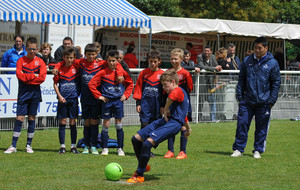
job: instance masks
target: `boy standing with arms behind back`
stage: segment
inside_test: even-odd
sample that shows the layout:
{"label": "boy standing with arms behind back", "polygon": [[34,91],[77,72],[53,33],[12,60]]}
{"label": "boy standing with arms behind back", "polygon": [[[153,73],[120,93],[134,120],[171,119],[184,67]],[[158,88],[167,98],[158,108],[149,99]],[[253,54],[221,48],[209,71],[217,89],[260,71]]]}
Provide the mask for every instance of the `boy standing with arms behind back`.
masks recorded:
{"label": "boy standing with arms behind back", "polygon": [[17,116],[15,124],[13,131],[12,145],[3,153],[7,153],[18,152],[16,147],[18,139],[21,133],[22,125],[25,119],[25,115],[28,115],[28,123],[27,138],[26,153],[34,153],[31,146],[32,140],[34,135],[35,127],[35,118],[39,104],[42,98],[41,93],[40,84],[44,82],[47,74],[46,66],[43,60],[35,56],[38,49],[38,40],[34,37],[29,37],[26,42],[26,47],[27,55],[20,58],[17,62],[16,75],[18,79],[19,83],[18,93],[17,110]]}
{"label": "boy standing with arms behind back", "polygon": [[67,122],[67,118],[69,118],[69,122],[71,133],[71,153],[77,154],[79,153],[76,148],[77,134],[76,123],[76,119],[78,116],[78,97],[80,93],[79,88],[79,74],[78,69],[73,66],[73,63],[75,59],[76,52],[74,48],[65,48],[63,54],[63,62],[64,66],[60,67],[59,74],[53,78],[54,82],[54,88],[57,95],[58,101],[57,115],[57,119],[59,119],[59,139],[61,147],[59,150],[59,154],[66,154],[65,139],[65,129]]}

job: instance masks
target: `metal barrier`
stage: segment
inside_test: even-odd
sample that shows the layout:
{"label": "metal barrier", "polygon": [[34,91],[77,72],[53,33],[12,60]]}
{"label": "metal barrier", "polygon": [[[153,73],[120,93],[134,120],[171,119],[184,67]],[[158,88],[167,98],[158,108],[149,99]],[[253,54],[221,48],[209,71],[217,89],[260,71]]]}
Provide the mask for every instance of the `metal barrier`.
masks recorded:
{"label": "metal barrier", "polygon": [[[219,73],[212,73],[203,71],[199,74],[192,73],[194,84],[194,88],[191,94],[191,101],[193,113],[192,115],[193,123],[204,122],[211,122],[211,107],[215,102],[216,112],[216,121],[228,121],[235,120],[237,116],[238,106],[235,96],[235,90],[238,79],[238,71],[231,71],[227,70]],[[278,100],[272,110],[271,117],[273,119],[291,119],[296,117],[300,112],[300,71],[281,71],[281,86]],[[135,101],[131,96],[124,104],[124,111],[125,115],[122,121],[123,125],[139,125],[140,123],[138,114],[136,111],[136,106]],[[41,117],[37,116],[36,121],[36,129],[42,129],[52,127],[58,127],[58,122],[55,117],[51,117],[45,116]],[[14,126],[15,120],[14,118],[0,118],[0,130],[12,130]],[[142,69],[131,69],[134,83],[136,81],[138,76]],[[218,85],[218,86],[222,86],[210,94],[209,90]],[[82,125],[81,115],[77,122],[78,127]],[[212,83],[206,83],[210,77]],[[27,128],[27,122],[24,122],[24,127]]]}

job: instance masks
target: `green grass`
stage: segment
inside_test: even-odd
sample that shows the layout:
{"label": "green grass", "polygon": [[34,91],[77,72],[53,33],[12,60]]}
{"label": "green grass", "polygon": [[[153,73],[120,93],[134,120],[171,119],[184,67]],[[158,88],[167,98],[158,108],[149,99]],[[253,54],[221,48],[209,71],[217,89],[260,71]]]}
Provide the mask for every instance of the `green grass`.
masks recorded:
{"label": "green grass", "polygon": [[[62,155],[57,154],[59,147],[57,129],[40,130],[36,131],[33,143],[34,154],[25,154],[26,131],[22,131],[18,144],[18,152],[10,155],[2,153],[10,145],[12,132],[1,132],[0,149],[0,189],[128,189],[228,189],[300,189],[300,137],[299,122],[282,120],[275,120],[271,122],[268,136],[266,152],[262,155],[262,159],[255,160],[252,156],[254,125],[252,125],[249,134],[249,139],[244,156],[237,158],[230,157],[232,144],[234,140],[236,126],[236,122],[218,123],[204,123],[192,125],[193,130],[188,143],[188,160],[163,159],[167,149],[166,141],[153,151],[157,156],[150,160],[151,171],[145,174],[146,183],[130,185],[122,183],[130,177],[137,167],[137,162],[131,144],[130,139],[140,127],[136,126],[124,126],[126,157],[118,157],[115,149],[110,149],[109,156],[75,155],[69,153]],[[118,162],[123,168],[124,174],[120,182],[106,181],[104,174],[104,167],[111,162]],[[179,150],[179,136],[176,136],[175,151],[177,156]],[[67,147],[69,151],[69,130],[67,130],[66,139]],[[115,138],[115,131],[112,127],[109,133],[111,138]],[[78,137],[82,138],[82,129],[78,129]]]}

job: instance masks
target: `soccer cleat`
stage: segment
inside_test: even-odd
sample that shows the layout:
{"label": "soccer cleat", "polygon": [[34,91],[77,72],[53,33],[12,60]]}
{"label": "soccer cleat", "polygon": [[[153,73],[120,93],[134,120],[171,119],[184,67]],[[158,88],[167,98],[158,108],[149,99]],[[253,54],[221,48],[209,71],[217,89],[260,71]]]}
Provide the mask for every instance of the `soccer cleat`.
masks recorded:
{"label": "soccer cleat", "polygon": [[101,155],[103,155],[107,156],[109,151],[108,148],[103,148],[102,151]]}
{"label": "soccer cleat", "polygon": [[242,154],[239,150],[235,150],[233,153],[232,155],[231,153],[231,157],[238,157],[242,156]]}
{"label": "soccer cleat", "polygon": [[29,145],[27,145],[26,148],[26,152],[29,153],[34,153],[34,152],[31,146]]}
{"label": "soccer cleat", "polygon": [[175,158],[178,159],[186,159],[187,157],[186,153],[184,151],[180,151],[179,155]]}
{"label": "soccer cleat", "polygon": [[13,153],[14,151],[14,153],[17,152],[17,148],[12,146],[12,145],[5,151],[4,152],[4,153],[9,154]]}
{"label": "soccer cleat", "polygon": [[60,148],[58,153],[61,154],[65,154],[66,152],[66,151],[65,147],[62,147]]}
{"label": "soccer cleat", "polygon": [[70,151],[72,153],[77,154],[81,153],[75,148],[77,147],[72,147]]}
{"label": "soccer cleat", "polygon": [[89,154],[89,150],[87,146],[85,146],[85,148],[83,150],[82,154]]}
{"label": "soccer cleat", "polygon": [[257,151],[254,151],[253,156],[255,159],[260,159],[261,158],[261,154]]}
{"label": "soccer cleat", "polygon": [[118,154],[118,156],[125,156],[125,154],[122,148],[118,148],[117,152]]}
{"label": "soccer cleat", "polygon": [[147,164],[145,172],[147,172],[151,170],[151,166]]}
{"label": "soccer cleat", "polygon": [[143,183],[144,181],[144,177],[143,176],[139,176],[138,173],[137,175],[135,171],[135,174],[125,182],[130,183]]}
{"label": "soccer cleat", "polygon": [[96,147],[92,146],[91,149],[92,154],[95,155],[99,155],[99,153]]}
{"label": "soccer cleat", "polygon": [[170,158],[175,157],[173,152],[172,152],[169,150],[164,156],[164,158]]}

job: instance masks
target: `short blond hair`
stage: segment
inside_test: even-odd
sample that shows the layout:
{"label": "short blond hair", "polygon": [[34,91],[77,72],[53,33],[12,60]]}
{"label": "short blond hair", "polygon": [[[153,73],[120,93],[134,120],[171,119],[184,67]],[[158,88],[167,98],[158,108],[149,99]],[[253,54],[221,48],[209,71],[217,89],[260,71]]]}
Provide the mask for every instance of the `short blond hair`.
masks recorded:
{"label": "short blond hair", "polygon": [[184,51],[180,48],[176,48],[172,50],[170,54],[172,55],[170,56],[174,55],[178,55],[181,59],[183,59]]}
{"label": "short blond hair", "polygon": [[177,73],[174,69],[170,69],[166,71],[161,75],[160,80],[161,84],[162,83],[166,81],[169,82],[173,82],[171,81],[175,80],[175,82],[178,86],[179,82],[179,78]]}

